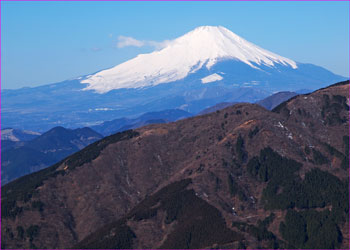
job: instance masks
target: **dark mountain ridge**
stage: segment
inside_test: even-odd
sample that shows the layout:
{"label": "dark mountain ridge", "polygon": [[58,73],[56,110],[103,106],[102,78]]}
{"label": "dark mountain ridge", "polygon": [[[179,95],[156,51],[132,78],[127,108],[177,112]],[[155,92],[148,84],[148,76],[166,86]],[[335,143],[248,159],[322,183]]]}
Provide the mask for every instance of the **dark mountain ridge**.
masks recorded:
{"label": "dark mountain ridge", "polygon": [[21,178],[2,187],[2,248],[198,248],[348,248],[348,219],[349,105],[349,82],[345,81],[307,95],[299,95],[279,105],[271,112],[256,104],[237,104],[216,112],[167,124],[152,125],[111,135],[88,146],[51,167]]}

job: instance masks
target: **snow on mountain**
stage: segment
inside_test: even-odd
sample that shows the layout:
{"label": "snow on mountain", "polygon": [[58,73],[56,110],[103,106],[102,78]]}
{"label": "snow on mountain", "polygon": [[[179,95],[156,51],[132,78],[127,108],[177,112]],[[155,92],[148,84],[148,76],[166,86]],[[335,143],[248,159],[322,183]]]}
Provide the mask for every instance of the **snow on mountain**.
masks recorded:
{"label": "snow on mountain", "polygon": [[140,54],[135,58],[111,68],[86,77],[79,82],[87,85],[85,90],[94,90],[99,93],[105,93],[113,89],[130,88],[138,88],[158,85],[158,84],[176,81],[184,78],[188,75],[197,71],[204,66],[209,69],[218,62],[227,59],[231,59],[243,62],[253,68],[258,69],[261,65],[273,67],[277,64],[290,67],[295,70],[298,67],[296,62],[263,49],[245,40],[222,26],[201,26],[186,34],[170,42],[169,45],[161,50],[146,54]]}
{"label": "snow on mountain", "polygon": [[1,131],[1,140],[19,141],[20,141],[13,133],[13,129],[5,129]]}
{"label": "snow on mountain", "polygon": [[208,76],[201,79],[201,82],[204,84],[216,81],[222,80],[224,78],[218,74],[214,73],[215,74],[212,74]]}
{"label": "snow on mountain", "polygon": [[11,128],[6,128],[1,130],[1,140],[7,140],[15,142],[21,141],[25,141],[30,140],[40,135],[40,133],[32,131],[15,129]]}

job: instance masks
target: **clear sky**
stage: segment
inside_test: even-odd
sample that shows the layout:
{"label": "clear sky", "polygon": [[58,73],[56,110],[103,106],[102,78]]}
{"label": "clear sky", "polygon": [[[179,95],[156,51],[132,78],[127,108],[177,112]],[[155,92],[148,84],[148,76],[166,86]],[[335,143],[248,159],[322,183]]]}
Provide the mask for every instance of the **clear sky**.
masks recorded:
{"label": "clear sky", "polygon": [[[60,81],[92,73],[118,64],[134,57],[138,54],[150,52],[163,41],[176,38],[199,26],[206,25],[221,25],[258,46],[299,62],[310,63],[325,67],[335,73],[349,77],[349,2],[185,2],[17,2],[1,1],[1,88],[18,88],[26,86],[37,86]],[[134,44],[138,46],[126,46]]]}

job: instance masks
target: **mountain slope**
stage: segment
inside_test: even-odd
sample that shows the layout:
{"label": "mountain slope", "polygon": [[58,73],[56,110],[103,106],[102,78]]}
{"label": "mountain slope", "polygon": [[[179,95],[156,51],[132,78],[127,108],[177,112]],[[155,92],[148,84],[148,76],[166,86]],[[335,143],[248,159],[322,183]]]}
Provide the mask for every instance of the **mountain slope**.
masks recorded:
{"label": "mountain slope", "polygon": [[37,171],[53,164],[73,153],[102,138],[101,135],[89,128],[85,128],[72,130],[66,129],[62,127],[56,127],[32,140],[25,142],[21,145],[18,145],[14,148],[10,148],[1,152],[2,159],[1,164],[1,179],[2,185],[24,175]]}
{"label": "mountain slope", "polygon": [[[128,247],[135,248],[176,247],[265,248],[345,248],[348,244],[347,234],[348,222],[348,176],[349,108],[348,103],[349,81],[305,95],[299,95],[275,108],[272,112],[254,104],[238,104],[216,112],[167,124],[151,125],[142,128],[113,135],[91,145],[49,168],[21,178],[2,187],[2,248],[60,248],[101,246],[105,248]],[[218,232],[224,232],[221,236],[210,231],[205,222],[207,211],[211,211]],[[315,228],[306,232],[298,230],[299,227]],[[194,218],[187,224],[184,218]],[[207,241],[201,241],[200,235],[205,236]],[[230,239],[220,237],[227,234]],[[186,185],[179,186],[184,180]]]}
{"label": "mountain slope", "polygon": [[[147,198],[132,210],[127,216],[127,218],[133,220],[134,224],[151,218],[157,216],[164,220],[166,224],[172,224],[173,230],[172,234],[166,239],[158,238],[160,233],[155,230],[145,237],[152,237],[153,245],[148,242],[142,242],[142,238],[138,242],[145,245],[137,245],[141,248],[159,247],[163,249],[166,248],[187,248],[196,249],[217,244],[219,242],[223,244],[237,241],[243,239],[242,235],[227,228],[219,210],[209,204],[197,196],[193,189],[189,190],[185,188],[191,183],[191,179],[184,179],[184,180],[170,184],[153,195]],[[110,237],[115,241],[114,248],[132,248],[133,238],[137,238],[135,234],[127,224],[125,220],[120,220],[104,227],[88,237],[78,244],[75,248],[112,248]],[[111,236],[110,232],[117,227],[118,234]],[[184,238],[182,235],[184,230],[187,234]],[[154,241],[156,236],[160,241]]]}

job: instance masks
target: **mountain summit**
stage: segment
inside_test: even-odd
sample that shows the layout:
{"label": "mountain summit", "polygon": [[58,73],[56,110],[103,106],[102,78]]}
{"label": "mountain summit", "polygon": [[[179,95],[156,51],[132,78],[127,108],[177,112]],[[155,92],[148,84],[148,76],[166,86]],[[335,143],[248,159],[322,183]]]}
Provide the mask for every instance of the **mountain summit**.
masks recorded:
{"label": "mountain summit", "polygon": [[154,86],[163,83],[176,81],[184,78],[190,74],[196,72],[204,66],[209,69],[219,61],[230,59],[236,60],[244,63],[255,69],[261,69],[261,65],[272,67],[278,64],[296,69],[298,67],[296,62],[263,49],[249,42],[227,29],[221,26],[201,26],[170,42],[166,47],[161,50],[146,54],[142,54],[128,61],[111,68],[86,77],[81,83],[89,84],[85,90],[94,90],[100,93],[104,93],[114,89],[127,88],[136,88]]}

